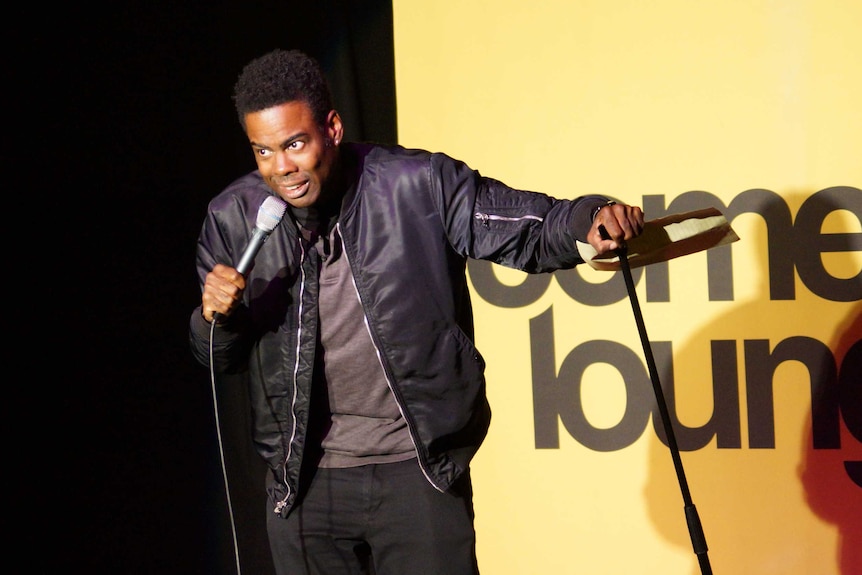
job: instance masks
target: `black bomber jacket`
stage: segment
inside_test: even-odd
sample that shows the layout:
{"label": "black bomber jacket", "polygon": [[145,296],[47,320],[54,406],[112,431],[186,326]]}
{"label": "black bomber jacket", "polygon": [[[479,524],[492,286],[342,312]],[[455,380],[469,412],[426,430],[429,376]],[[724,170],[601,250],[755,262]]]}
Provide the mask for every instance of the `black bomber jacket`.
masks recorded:
{"label": "black bomber jacket", "polygon": [[[484,361],[473,342],[473,318],[466,274],[467,258],[483,259],[530,273],[568,269],[582,262],[575,240],[586,241],[593,209],[607,202],[607,197],[592,195],[566,201],[538,193],[513,189],[445,155],[393,146],[342,144],[340,152],[357,166],[358,179],[344,198],[337,224],[362,306],[390,388],[405,419],[424,475],[438,490],[445,491],[467,467],[485,437],[491,419],[485,392]],[[270,493],[276,503],[275,511],[285,517],[295,501],[306,435],[316,341],[319,254],[300,237],[297,226],[288,215],[270,234],[248,274],[243,305],[214,330],[213,371],[248,374],[255,446],[277,478]],[[196,266],[200,283],[217,262],[236,266],[251,236],[261,202],[272,193],[256,170],[236,180],[210,202],[198,241]],[[191,350],[198,361],[209,366],[211,325],[202,318],[199,306],[190,317]]]}

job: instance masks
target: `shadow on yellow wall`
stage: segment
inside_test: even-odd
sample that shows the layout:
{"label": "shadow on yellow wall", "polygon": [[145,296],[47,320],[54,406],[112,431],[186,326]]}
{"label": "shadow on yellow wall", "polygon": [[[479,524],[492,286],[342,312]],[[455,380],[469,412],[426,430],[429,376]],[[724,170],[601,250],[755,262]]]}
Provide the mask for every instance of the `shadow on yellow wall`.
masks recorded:
{"label": "shadow on yellow wall", "polygon": [[812,413],[820,414],[820,421],[832,419],[835,403],[841,404],[842,423],[837,447],[815,448],[811,418],[808,422],[799,472],[808,505],[818,517],[837,527],[839,536],[838,561],[841,575],[862,575],[862,442],[862,360],[862,303],[855,306],[836,333],[836,339],[831,345],[840,370],[834,397],[830,390],[821,390],[813,400]]}

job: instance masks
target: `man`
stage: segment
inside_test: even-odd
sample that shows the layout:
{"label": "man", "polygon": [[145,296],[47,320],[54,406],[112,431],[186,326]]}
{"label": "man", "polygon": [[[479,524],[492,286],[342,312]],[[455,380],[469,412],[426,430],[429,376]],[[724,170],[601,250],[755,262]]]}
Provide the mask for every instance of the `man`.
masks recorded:
{"label": "man", "polygon": [[[191,347],[197,359],[217,372],[247,372],[254,419],[254,444],[268,465],[268,534],[277,573],[338,575],[347,573],[463,575],[478,574],[469,465],[488,429],[491,414],[485,395],[484,360],[473,344],[472,314],[465,270],[467,258],[480,258],[535,274],[582,264],[575,240],[587,241],[601,254],[618,248],[643,229],[641,208],[614,203],[601,195],[561,201],[539,193],[514,190],[445,155],[398,147],[344,143],[342,122],[317,63],[300,52],[276,50],[248,63],[236,81],[234,98],[239,119],[251,145],[259,169],[236,180],[211,201],[198,243],[197,269],[202,287],[201,305],[190,316]],[[289,204],[286,216],[272,232],[245,276],[235,269],[254,229],[259,205],[274,194]]]}

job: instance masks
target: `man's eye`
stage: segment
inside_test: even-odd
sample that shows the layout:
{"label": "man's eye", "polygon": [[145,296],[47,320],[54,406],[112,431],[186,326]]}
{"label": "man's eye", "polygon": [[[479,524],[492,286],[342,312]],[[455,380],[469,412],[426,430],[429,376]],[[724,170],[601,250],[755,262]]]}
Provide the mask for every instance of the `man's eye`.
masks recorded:
{"label": "man's eye", "polygon": [[295,141],[289,143],[291,144],[288,144],[287,149],[297,151],[295,150],[299,150],[303,147],[304,143],[304,142],[297,140]]}
{"label": "man's eye", "polygon": [[259,148],[261,149],[257,149],[257,155],[261,157],[266,157],[272,154],[270,150]]}

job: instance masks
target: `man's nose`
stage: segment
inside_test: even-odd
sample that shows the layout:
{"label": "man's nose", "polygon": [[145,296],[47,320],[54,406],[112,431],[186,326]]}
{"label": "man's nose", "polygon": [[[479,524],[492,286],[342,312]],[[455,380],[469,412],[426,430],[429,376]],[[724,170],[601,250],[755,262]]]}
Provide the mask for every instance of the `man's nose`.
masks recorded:
{"label": "man's nose", "polygon": [[297,171],[297,166],[291,157],[289,153],[283,151],[276,154],[275,167],[278,174],[285,174]]}

